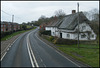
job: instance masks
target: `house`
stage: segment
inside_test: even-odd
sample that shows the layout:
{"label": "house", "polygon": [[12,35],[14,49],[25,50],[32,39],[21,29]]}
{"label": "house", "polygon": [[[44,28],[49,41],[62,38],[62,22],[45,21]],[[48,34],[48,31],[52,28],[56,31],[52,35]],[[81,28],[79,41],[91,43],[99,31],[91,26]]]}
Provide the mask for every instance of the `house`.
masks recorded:
{"label": "house", "polygon": [[20,25],[17,23],[15,23],[3,21],[1,23],[1,32],[11,31],[16,30],[14,31],[19,30],[20,30]]}
{"label": "house", "polygon": [[[71,12],[73,13],[71,14],[66,16],[62,19],[60,20],[56,20],[58,21],[54,22],[48,26],[46,26],[46,30],[50,30],[51,31],[51,35],[54,36],[56,36],[60,38],[69,39],[77,40],[78,38],[78,31],[77,33],[78,29],[78,12],[77,14],[75,10]],[[96,39],[96,35],[93,30],[92,31],[90,24],[89,26],[90,22],[83,13],[84,12],[79,12],[79,40],[95,40]]]}
{"label": "house", "polygon": [[1,32],[5,32],[6,30],[6,23],[5,25],[2,21],[1,24]]}
{"label": "house", "polygon": [[39,29],[41,29],[45,30],[46,23],[42,23],[44,24],[41,24]]}
{"label": "house", "polygon": [[11,31],[11,25],[10,24],[12,23],[4,21],[2,22],[1,23],[1,31],[6,32],[7,31]]}

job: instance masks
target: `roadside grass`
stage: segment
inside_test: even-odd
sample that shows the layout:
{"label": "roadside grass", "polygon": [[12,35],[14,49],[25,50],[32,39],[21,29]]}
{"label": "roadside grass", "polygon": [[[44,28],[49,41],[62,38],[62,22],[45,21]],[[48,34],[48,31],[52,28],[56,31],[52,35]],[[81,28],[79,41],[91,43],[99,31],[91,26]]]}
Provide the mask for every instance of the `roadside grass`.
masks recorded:
{"label": "roadside grass", "polygon": [[27,25],[27,28],[31,28],[32,26]]}
{"label": "roadside grass", "polygon": [[13,33],[2,38],[1,37],[1,41],[9,40],[11,38],[19,34],[32,30],[36,28],[35,26],[33,29],[20,31],[16,32]]}
{"label": "roadside grass", "polygon": [[[99,67],[99,52],[99,45],[86,45],[80,44],[80,47],[85,47],[83,48],[77,48],[77,45],[57,45],[59,50],[60,50],[69,55],[77,59],[78,60],[79,60],[93,67]],[[95,49],[96,48],[98,48],[98,49]],[[94,48],[93,50],[92,48],[93,48]]]}
{"label": "roadside grass", "polygon": [[[99,36],[96,38],[98,39],[93,42],[85,44],[81,44],[80,42],[79,47],[78,49],[78,45],[67,45],[55,44],[59,50],[67,54],[80,61],[82,61],[82,62],[87,64],[93,67],[99,67]],[[52,43],[54,42],[50,40],[50,36],[42,35],[44,36],[40,36],[42,37],[50,42],[52,42]],[[97,42],[98,40],[98,44]]]}

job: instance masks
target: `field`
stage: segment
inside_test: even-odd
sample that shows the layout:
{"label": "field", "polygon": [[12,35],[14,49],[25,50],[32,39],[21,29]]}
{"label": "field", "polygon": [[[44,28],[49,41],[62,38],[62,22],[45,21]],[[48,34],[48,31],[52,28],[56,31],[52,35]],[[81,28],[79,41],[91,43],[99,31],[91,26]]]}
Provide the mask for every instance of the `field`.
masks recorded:
{"label": "field", "polygon": [[32,26],[27,25],[27,28],[31,28]]}

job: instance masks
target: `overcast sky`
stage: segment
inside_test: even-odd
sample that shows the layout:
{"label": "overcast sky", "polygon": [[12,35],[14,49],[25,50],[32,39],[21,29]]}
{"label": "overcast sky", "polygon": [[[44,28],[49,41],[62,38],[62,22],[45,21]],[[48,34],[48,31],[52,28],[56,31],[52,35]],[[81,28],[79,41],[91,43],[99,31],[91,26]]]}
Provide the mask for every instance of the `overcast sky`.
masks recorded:
{"label": "overcast sky", "polygon": [[73,10],[77,10],[77,2],[79,2],[80,7],[79,10],[80,11],[90,11],[92,9],[97,8],[99,11],[99,1],[5,1],[1,1],[1,11],[2,9],[1,14],[1,21],[7,21],[11,22],[12,20],[12,15],[14,15],[14,22],[20,23],[24,22],[33,21],[39,20],[37,19],[42,15],[47,16],[45,17],[50,17],[55,15],[55,11],[60,10],[58,9],[62,9],[67,15],[72,13],[70,12]]}

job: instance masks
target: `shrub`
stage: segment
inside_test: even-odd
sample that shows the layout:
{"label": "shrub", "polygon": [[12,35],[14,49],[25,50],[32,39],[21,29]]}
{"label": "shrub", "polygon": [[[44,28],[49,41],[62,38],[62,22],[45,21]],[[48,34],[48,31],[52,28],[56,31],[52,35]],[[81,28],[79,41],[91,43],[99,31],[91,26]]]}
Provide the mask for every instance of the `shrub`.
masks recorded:
{"label": "shrub", "polygon": [[51,35],[51,31],[40,30],[39,32],[40,34],[38,35],[44,34],[45,35],[49,35],[50,36]]}
{"label": "shrub", "polygon": [[77,44],[77,40],[73,40],[67,39],[58,38],[54,40],[54,43],[57,44],[63,44],[72,45],[76,45]]}
{"label": "shrub", "polygon": [[49,40],[52,41],[54,40],[54,37],[53,36],[49,36]]}
{"label": "shrub", "polygon": [[4,36],[12,34],[12,31],[8,31],[6,32],[1,32],[1,38],[5,37]]}

